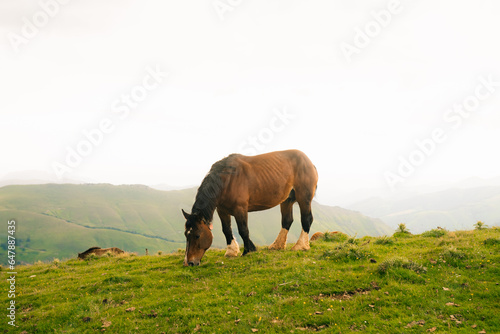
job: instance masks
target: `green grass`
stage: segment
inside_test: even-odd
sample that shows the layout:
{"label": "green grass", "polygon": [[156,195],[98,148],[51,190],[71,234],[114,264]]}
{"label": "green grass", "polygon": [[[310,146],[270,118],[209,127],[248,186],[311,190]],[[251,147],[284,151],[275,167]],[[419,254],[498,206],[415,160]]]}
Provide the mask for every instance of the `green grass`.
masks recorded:
{"label": "green grass", "polygon": [[403,257],[394,257],[384,260],[378,267],[378,272],[381,274],[388,274],[391,270],[395,270],[402,269],[413,271],[417,273],[426,272],[427,268],[411,260],[409,260]]}
{"label": "green grass", "polygon": [[393,245],[394,243],[394,239],[387,236],[384,236],[377,238],[374,243],[378,245]]}
{"label": "green grass", "polygon": [[[423,333],[435,327],[434,333],[477,333],[482,330],[491,333],[499,333],[500,295],[500,245],[490,240],[499,240],[500,229],[485,229],[472,231],[449,232],[440,238],[431,238],[418,235],[390,238],[391,242],[376,243],[379,238],[368,237],[335,241],[320,240],[312,243],[309,251],[283,251],[272,251],[262,248],[244,257],[225,258],[223,250],[208,250],[200,267],[182,267],[183,251],[167,255],[103,257],[82,261],[77,260],[59,261],[18,267],[16,304],[18,332],[37,333],[91,333],[95,332],[120,333],[251,333],[254,328],[260,333],[300,333],[304,332],[345,333],[356,331],[371,333]],[[366,256],[357,257],[347,255],[354,249]],[[8,305],[6,292],[0,296],[1,305]],[[0,329],[10,329],[3,319]]]}
{"label": "green grass", "polygon": [[432,237],[436,238],[443,237],[445,234],[446,236],[447,231],[443,229],[433,229],[429,231],[427,231],[423,233],[422,234],[423,237]]}

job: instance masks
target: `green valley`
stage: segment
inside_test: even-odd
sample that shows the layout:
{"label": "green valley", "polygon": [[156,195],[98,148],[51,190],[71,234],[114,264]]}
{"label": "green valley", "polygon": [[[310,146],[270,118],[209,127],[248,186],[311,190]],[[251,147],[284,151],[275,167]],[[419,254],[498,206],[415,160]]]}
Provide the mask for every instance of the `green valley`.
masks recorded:
{"label": "green valley", "polygon": [[[159,251],[169,253],[185,246],[184,229],[184,221],[180,209],[190,210],[196,193],[196,188],[181,190],[161,191],[140,185],[127,185],[117,186],[106,184],[87,184],[83,185],[63,184],[46,184],[44,185],[13,185],[0,188],[0,221],[15,219],[17,223],[16,235],[18,248],[18,260],[22,263],[32,263],[39,260],[66,259],[75,257],[79,253],[93,246],[108,247],[117,247],[129,252],[144,254],[146,247],[151,255]],[[318,231],[335,230],[358,236],[391,234],[392,230],[379,220],[370,218],[357,212],[335,207],[325,206],[314,201],[313,210],[315,220],[312,226],[312,232]],[[270,210],[249,214],[249,226],[252,239],[257,245],[268,245],[273,241],[281,228],[279,207]],[[215,214],[214,225],[214,247],[225,247],[225,240],[221,230],[219,218]],[[297,204],[295,207],[295,222],[292,227],[289,237],[290,242],[296,241],[300,233],[300,216]],[[7,229],[0,231],[0,245],[5,251]],[[235,236],[239,238],[235,224],[233,218],[233,228]],[[1,259],[0,263],[6,264],[6,259]]]}

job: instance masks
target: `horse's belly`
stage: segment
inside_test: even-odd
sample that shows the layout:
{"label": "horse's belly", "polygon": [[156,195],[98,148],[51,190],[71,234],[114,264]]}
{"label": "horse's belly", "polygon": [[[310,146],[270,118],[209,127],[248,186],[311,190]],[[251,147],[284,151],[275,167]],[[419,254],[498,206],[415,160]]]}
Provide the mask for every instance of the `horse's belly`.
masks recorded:
{"label": "horse's belly", "polygon": [[271,206],[269,205],[256,204],[254,205],[249,205],[248,210],[248,212],[261,211],[265,210],[270,209],[276,206],[281,203],[277,203],[277,204]]}
{"label": "horse's belly", "polygon": [[260,211],[270,209],[280,204],[285,201],[288,197],[290,193],[291,189],[284,189],[285,190],[279,193],[274,193],[261,194],[261,196],[257,196],[254,198],[251,197],[248,204],[248,212],[255,211]]}

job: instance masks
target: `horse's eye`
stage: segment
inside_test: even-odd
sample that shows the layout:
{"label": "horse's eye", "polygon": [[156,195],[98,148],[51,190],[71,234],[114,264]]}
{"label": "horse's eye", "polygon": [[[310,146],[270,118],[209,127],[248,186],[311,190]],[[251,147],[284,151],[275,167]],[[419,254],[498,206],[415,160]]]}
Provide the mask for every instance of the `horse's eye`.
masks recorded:
{"label": "horse's eye", "polygon": [[200,235],[196,235],[196,239],[199,239],[200,237]]}

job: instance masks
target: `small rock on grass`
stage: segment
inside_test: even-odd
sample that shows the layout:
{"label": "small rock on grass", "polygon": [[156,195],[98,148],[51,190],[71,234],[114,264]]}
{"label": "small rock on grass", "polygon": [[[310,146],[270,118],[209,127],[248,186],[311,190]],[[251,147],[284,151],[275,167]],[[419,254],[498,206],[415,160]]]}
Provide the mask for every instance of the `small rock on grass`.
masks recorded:
{"label": "small rock on grass", "polygon": [[424,320],[421,320],[417,321],[413,321],[407,324],[405,327],[410,328],[416,325],[422,326],[426,323],[425,322]]}

